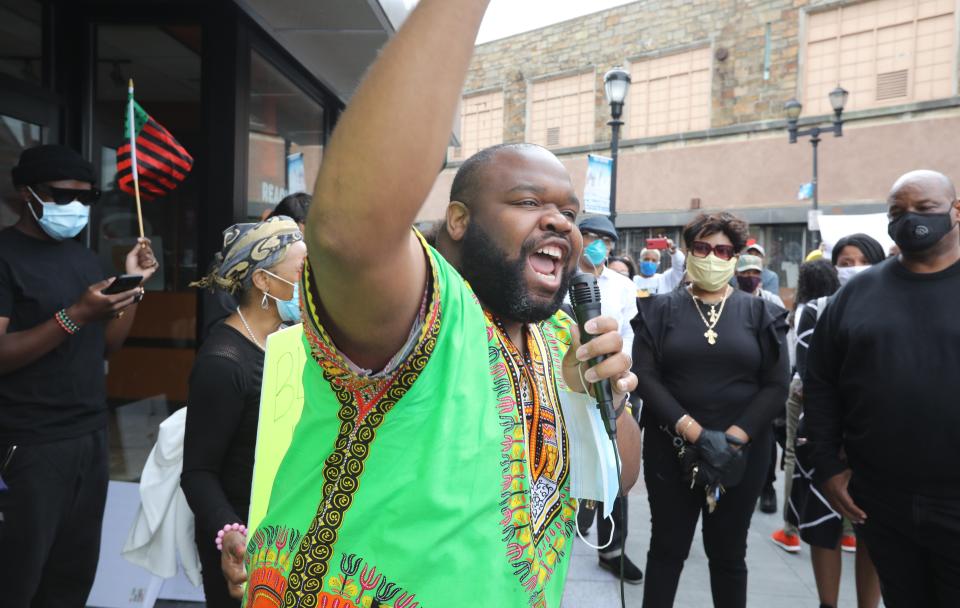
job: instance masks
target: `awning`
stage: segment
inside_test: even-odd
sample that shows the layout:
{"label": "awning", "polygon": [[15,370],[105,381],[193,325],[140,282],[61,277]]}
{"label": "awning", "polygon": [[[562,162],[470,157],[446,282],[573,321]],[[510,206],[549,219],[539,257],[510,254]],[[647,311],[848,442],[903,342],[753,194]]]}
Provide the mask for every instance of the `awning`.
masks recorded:
{"label": "awning", "polygon": [[236,0],[237,4],[288,52],[345,102],[350,98],[364,72],[377,56],[377,52],[400,25],[415,4],[412,0],[272,0]]}

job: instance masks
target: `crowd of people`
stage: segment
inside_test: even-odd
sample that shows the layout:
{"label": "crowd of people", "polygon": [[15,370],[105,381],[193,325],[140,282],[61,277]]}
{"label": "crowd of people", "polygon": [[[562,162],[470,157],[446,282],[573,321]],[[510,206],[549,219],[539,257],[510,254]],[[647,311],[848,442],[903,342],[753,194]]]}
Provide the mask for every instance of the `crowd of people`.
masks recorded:
{"label": "crowd of people", "polygon": [[[900,176],[889,193],[889,233],[901,253],[888,257],[875,239],[858,233],[811,254],[800,267],[798,289],[789,312],[748,224],[728,212],[700,213],[682,229],[682,244],[658,238],[641,252],[639,264],[621,251],[618,230],[606,216],[584,216],[566,167],[549,150],[530,144],[505,144],[479,151],[457,169],[444,219],[426,236],[411,228],[439,167],[486,1],[422,0],[359,87],[328,144],[312,198],[297,193],[261,222],[237,224],[224,231],[222,249],[196,287],[208,292],[208,324],[190,377],[181,486],[192,512],[208,607],[258,606],[560,606],[574,535],[588,537],[596,520],[598,565],[628,583],[644,582],[643,607],[672,607],[698,522],[702,524],[714,606],[747,606],[747,537],[754,510],[776,511],[776,418],[784,419],[784,526],[770,540],[793,554],[807,542],[822,608],[838,606],[842,550],[856,549],[857,602],[862,607],[960,606],[960,474],[953,470],[960,444],[957,407],[960,331],[953,322],[953,296],[960,296],[960,202],[950,179],[930,170]],[[108,476],[104,359],[127,339],[146,282],[159,265],[147,239],[140,239],[123,262],[130,288],[113,289],[96,256],[74,238],[84,229],[98,193],[93,166],[68,147],[47,145],[25,150],[12,174],[24,204],[19,223],[0,232],[0,590],[9,606],[83,606],[96,572]],[[255,529],[247,529],[266,341],[271,332],[302,322],[306,358],[303,413],[274,480],[267,513]],[[651,538],[643,570],[626,554],[627,496],[642,468],[651,514]],[[592,276],[602,297],[599,317],[575,320],[568,290],[578,273]],[[609,382],[613,420],[602,421],[591,394]],[[615,442],[598,430],[615,425]]]}

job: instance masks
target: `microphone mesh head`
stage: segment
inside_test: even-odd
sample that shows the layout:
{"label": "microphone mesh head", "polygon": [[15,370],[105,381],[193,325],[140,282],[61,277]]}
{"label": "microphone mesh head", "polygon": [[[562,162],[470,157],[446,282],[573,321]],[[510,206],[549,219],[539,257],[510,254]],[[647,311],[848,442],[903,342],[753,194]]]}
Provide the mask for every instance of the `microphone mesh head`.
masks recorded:
{"label": "microphone mesh head", "polygon": [[600,290],[596,278],[593,274],[578,272],[574,277],[570,287],[570,301],[575,306],[593,302],[600,302]]}

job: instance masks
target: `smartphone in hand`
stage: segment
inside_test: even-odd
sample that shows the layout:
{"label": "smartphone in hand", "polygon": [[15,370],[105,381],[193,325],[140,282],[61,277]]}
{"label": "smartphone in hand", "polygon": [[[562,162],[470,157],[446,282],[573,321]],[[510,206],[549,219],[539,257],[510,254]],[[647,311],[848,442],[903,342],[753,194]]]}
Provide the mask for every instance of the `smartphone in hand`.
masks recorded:
{"label": "smartphone in hand", "polygon": [[127,274],[117,276],[113,282],[107,287],[101,291],[102,294],[107,295],[113,295],[131,290],[140,285],[143,279],[143,275]]}
{"label": "smartphone in hand", "polygon": [[664,250],[669,248],[668,238],[650,238],[646,239],[646,248],[651,249]]}

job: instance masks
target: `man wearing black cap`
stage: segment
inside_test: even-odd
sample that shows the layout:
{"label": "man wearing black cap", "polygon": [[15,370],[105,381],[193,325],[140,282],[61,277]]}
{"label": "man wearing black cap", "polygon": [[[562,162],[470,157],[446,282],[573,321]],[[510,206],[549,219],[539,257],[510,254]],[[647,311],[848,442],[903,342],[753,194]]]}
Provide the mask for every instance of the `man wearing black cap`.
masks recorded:
{"label": "man wearing black cap", "polygon": [[[606,216],[586,216],[578,224],[583,237],[584,251],[579,262],[580,271],[596,274],[601,294],[602,314],[613,318],[619,323],[619,332],[623,341],[623,352],[631,354],[634,336],[631,321],[637,315],[636,286],[631,280],[608,268],[606,262],[618,242],[618,234],[612,222]],[[627,526],[627,499],[624,495],[615,501],[611,515],[615,525],[611,526],[611,520],[600,517],[597,522],[599,554],[599,565],[619,576],[620,570],[620,557],[624,550],[625,533]],[[637,584],[644,578],[642,571],[624,554],[624,581]],[[578,526],[584,535],[593,521],[596,509],[581,505],[578,514]]]}
{"label": "man wearing black cap", "polygon": [[[109,471],[104,358],[121,347],[128,334],[143,290],[140,286],[110,296],[102,293],[115,279],[106,278],[96,255],[74,239],[87,225],[90,205],[99,198],[92,165],[70,149],[56,144],[25,149],[11,175],[24,203],[19,222],[0,232],[0,592],[5,606],[84,606],[96,572]],[[125,259],[126,273],[149,278],[158,266],[148,241],[142,238]]]}

